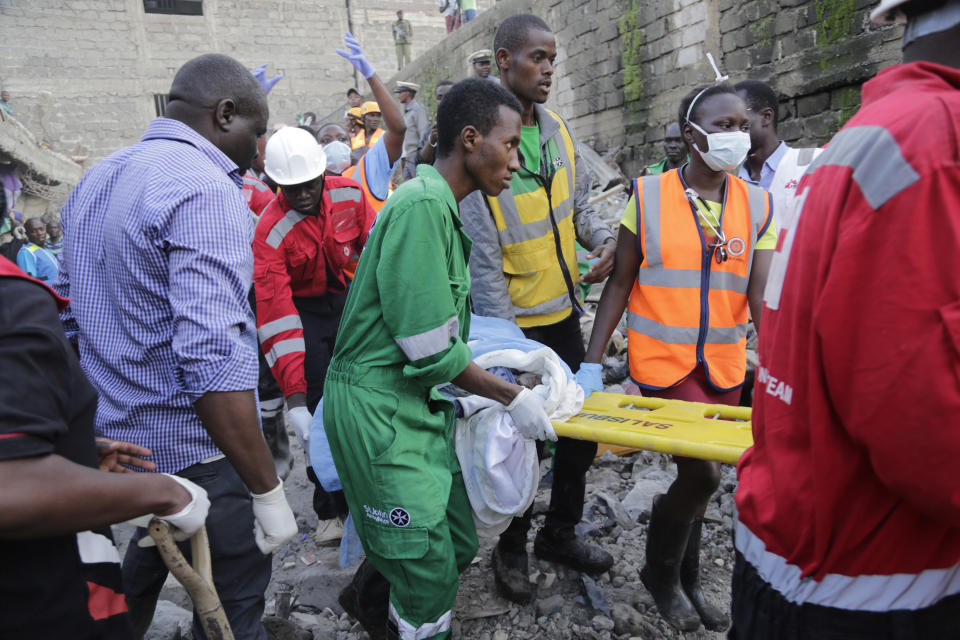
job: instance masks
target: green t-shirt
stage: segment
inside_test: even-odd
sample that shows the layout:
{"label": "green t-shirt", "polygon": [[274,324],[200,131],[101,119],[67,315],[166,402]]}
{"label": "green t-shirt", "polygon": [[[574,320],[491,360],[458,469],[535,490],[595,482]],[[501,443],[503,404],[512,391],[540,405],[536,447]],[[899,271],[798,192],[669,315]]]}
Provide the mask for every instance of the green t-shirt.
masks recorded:
{"label": "green t-shirt", "polygon": [[523,165],[531,172],[537,174],[540,172],[540,129],[539,124],[532,126],[522,126],[521,133],[520,151],[523,157]]}

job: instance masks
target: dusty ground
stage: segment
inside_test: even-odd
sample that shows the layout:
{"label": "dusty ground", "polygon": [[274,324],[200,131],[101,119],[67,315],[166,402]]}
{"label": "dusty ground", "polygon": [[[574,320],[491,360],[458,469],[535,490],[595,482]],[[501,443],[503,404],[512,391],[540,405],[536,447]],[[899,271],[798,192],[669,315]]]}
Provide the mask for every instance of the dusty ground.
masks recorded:
{"label": "dusty ground", "polygon": [[[489,559],[494,539],[482,539],[478,557],[463,576],[455,610],[454,637],[475,640],[504,640],[508,638],[597,639],[720,638],[724,635],[702,630],[682,635],[665,624],[657,614],[653,602],[639,580],[645,545],[645,528],[653,495],[665,490],[675,475],[675,468],[666,456],[645,452],[618,457],[606,452],[590,469],[582,532],[616,557],[614,569],[594,580],[554,563],[535,559],[530,541],[531,574],[538,584],[538,599],[529,606],[514,605],[496,595]],[[290,621],[307,633],[294,635],[291,628],[272,636],[278,638],[310,638],[348,640],[366,638],[359,626],[345,615],[335,600],[340,589],[348,583],[354,569],[340,569],[338,549],[318,547],[312,537],[317,521],[311,507],[312,487],[306,479],[298,449],[295,467],[287,480],[288,496],[300,524],[301,538],[289,544],[274,556],[274,573],[267,595],[267,615],[274,614],[276,591],[290,588],[294,598]],[[734,479],[734,469],[725,466],[721,487],[708,508],[702,552],[703,581],[708,597],[724,607],[728,606],[733,549],[730,533]],[[190,600],[171,577],[161,595],[162,607],[147,638],[166,640],[188,636],[182,617],[187,613],[171,605],[190,609]],[[535,505],[534,531],[541,525],[549,496],[549,486],[542,484]],[[129,534],[129,527],[116,528],[122,545]]]}

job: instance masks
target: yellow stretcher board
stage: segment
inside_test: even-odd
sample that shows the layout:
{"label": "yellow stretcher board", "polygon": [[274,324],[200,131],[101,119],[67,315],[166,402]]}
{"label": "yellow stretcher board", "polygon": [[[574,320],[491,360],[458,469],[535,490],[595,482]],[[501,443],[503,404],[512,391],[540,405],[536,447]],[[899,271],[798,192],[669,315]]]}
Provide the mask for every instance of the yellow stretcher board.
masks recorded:
{"label": "yellow stretcher board", "polygon": [[630,395],[595,392],[586,400],[580,413],[566,422],[553,422],[556,433],[561,436],[727,463],[735,466],[744,451],[753,444],[750,408],[653,398]]}

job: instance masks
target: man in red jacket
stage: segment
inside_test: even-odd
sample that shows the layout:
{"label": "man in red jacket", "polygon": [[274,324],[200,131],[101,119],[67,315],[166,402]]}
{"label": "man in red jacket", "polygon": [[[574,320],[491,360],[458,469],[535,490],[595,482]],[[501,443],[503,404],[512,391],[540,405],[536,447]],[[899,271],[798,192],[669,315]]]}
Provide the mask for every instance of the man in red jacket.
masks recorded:
{"label": "man in red jacket", "polygon": [[[358,184],[347,178],[323,175],[327,158],[314,137],[302,129],[286,126],[269,139],[265,154],[265,171],[282,191],[263,213],[256,229],[253,247],[255,262],[254,273],[258,334],[264,356],[285,397],[290,420],[306,451],[311,419],[322,395],[324,381],[346,297],[346,280],[343,270],[361,251],[375,216]],[[320,520],[316,538],[320,544],[334,543],[340,538],[347,507],[342,491],[327,493],[321,487],[308,461],[307,475],[315,485],[314,508]]]}
{"label": "man in red jacket", "polygon": [[[781,233],[766,287],[753,416],[754,444],[739,464],[731,638],[931,639],[957,637],[960,605],[960,432],[956,426],[960,405],[960,163],[960,2],[883,1],[872,15],[875,22],[904,21],[904,64],[885,69],[862,87],[862,107],[807,170],[798,187],[792,217]],[[947,145],[931,144],[931,132],[949,136]]]}

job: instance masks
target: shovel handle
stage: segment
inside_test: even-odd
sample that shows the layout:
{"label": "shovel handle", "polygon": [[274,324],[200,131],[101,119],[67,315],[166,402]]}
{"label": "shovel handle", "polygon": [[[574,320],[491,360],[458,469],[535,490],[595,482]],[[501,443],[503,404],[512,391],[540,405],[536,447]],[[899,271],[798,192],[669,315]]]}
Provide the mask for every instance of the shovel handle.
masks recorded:
{"label": "shovel handle", "polygon": [[164,521],[154,518],[148,526],[148,532],[155,542],[159,553],[168,569],[185,588],[193,601],[195,611],[209,640],[234,640],[234,636],[212,581],[212,570],[208,540],[205,527],[201,527],[191,538],[192,553],[196,568],[190,566],[176,544],[170,526]]}

